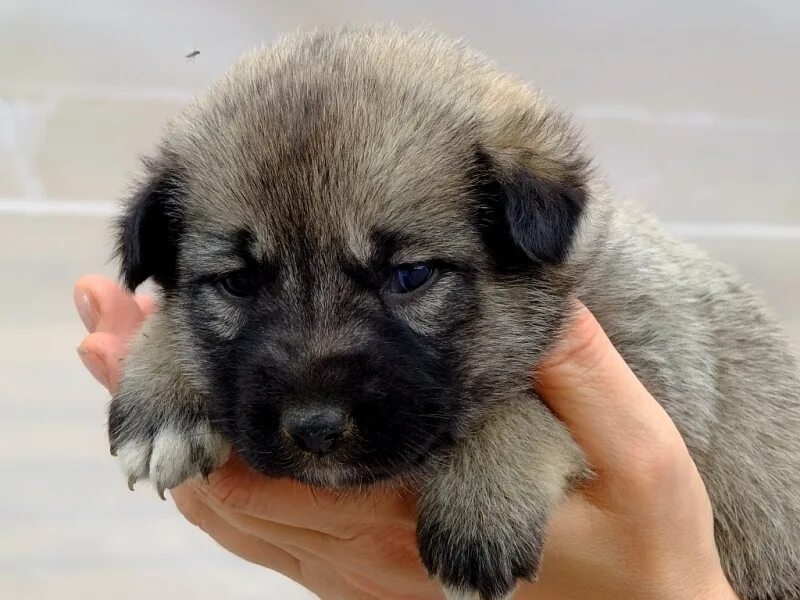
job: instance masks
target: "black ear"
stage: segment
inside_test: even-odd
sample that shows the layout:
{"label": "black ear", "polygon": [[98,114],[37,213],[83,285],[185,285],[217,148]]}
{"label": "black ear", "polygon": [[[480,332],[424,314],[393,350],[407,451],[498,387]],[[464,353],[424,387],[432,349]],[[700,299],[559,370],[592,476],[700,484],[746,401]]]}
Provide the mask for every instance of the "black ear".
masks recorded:
{"label": "black ear", "polygon": [[498,266],[513,269],[532,264],[559,264],[567,257],[576,229],[587,202],[586,175],[589,163],[576,158],[573,164],[537,174],[535,165],[522,160],[514,161],[509,165],[501,166],[485,152],[477,150],[473,170],[473,178],[477,193],[479,224],[485,242]]}
{"label": "black ear", "polygon": [[177,277],[177,257],[179,240],[183,230],[181,198],[183,189],[180,177],[172,170],[151,168],[151,174],[148,180],[128,202],[123,215],[117,222],[117,254],[120,260],[121,277],[125,285],[132,291],[151,276],[156,283],[167,289],[174,287]]}

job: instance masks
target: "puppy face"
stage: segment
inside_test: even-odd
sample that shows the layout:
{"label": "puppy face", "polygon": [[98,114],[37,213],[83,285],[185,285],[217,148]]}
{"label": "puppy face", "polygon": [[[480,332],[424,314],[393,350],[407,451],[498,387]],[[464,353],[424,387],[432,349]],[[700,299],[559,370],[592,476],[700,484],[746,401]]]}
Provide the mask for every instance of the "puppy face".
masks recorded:
{"label": "puppy face", "polygon": [[189,108],[171,127],[156,158],[148,163],[148,181],[131,201],[120,225],[119,247],[124,278],[131,289],[151,276],[163,288],[162,310],[176,333],[174,356],[193,383],[209,397],[209,414],[251,466],[269,475],[288,476],[326,485],[351,485],[410,474],[434,461],[505,397],[527,390],[530,368],[557,330],[571,284],[565,261],[586,200],[586,165],[567,126],[531,91],[459,47],[428,34],[404,34],[386,29],[292,37],[272,49],[247,56],[202,100]]}

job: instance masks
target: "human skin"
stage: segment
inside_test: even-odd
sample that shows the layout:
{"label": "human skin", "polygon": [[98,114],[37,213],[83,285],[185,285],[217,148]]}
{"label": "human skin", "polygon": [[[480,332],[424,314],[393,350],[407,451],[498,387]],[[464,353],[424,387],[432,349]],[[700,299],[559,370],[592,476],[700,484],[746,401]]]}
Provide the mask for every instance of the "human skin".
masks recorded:
{"label": "human skin", "polygon": [[[514,600],[608,600],[737,599],[722,570],[714,541],[712,509],[704,484],[675,425],[624,362],[590,312],[578,302],[569,332],[532,375],[531,384],[556,415],[565,423],[588,456],[596,477],[562,501],[549,525],[538,582],[520,585]],[[418,558],[415,536],[415,499],[412,493],[381,489],[345,493],[310,487],[294,481],[269,479],[254,472],[235,456],[208,481],[189,481],[170,492],[181,513],[229,551],[249,561],[283,573],[326,600],[442,600],[441,588],[429,579]],[[107,278],[92,275],[81,278],[75,286],[75,304],[89,332],[77,349],[84,365],[112,394],[119,383],[127,340],[156,307],[148,296],[131,296]]]}

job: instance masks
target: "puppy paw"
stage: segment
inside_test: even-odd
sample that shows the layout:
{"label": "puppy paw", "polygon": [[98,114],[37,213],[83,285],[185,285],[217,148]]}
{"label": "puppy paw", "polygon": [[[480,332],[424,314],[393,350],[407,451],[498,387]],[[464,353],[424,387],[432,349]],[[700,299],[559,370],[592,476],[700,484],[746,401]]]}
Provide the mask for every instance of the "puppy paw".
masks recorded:
{"label": "puppy paw", "polygon": [[147,479],[151,481],[159,496],[164,499],[164,490],[169,489],[196,475],[206,476],[226,462],[230,450],[228,443],[211,426],[208,420],[197,411],[166,400],[159,402],[125,393],[124,389],[111,402],[109,413],[109,436],[112,455],[116,455],[131,490],[137,481]]}
{"label": "puppy paw", "polygon": [[510,514],[488,513],[476,506],[457,508],[458,501],[439,507],[426,506],[418,518],[418,542],[421,558],[430,575],[438,579],[443,586],[447,600],[509,600],[519,579],[535,581],[542,552],[544,520],[540,515],[530,515],[531,519],[523,520]]}

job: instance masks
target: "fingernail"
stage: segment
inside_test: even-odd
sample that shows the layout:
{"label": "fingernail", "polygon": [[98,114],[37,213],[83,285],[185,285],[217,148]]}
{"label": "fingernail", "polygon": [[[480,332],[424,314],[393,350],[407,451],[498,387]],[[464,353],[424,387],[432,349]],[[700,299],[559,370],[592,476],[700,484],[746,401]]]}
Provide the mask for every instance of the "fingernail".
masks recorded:
{"label": "fingernail", "polygon": [[76,289],[74,295],[74,300],[78,313],[88,332],[93,333],[96,329],[99,310],[96,302],[92,294],[83,289]]}
{"label": "fingernail", "polygon": [[109,382],[107,370],[103,362],[97,354],[88,351],[81,347],[77,347],[77,351],[78,355],[86,368],[98,382],[108,389],[109,386]]}

